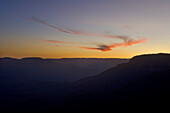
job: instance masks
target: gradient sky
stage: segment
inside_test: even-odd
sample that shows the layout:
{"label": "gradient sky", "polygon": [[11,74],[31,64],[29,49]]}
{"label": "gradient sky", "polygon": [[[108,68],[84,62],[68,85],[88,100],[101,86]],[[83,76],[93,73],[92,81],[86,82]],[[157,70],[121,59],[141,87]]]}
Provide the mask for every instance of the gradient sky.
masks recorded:
{"label": "gradient sky", "polygon": [[170,52],[170,6],[170,0],[0,0],[0,57],[15,57],[19,58],[26,57],[60,58],[86,57],[109,58],[130,58],[136,55],[143,54],[163,52]]}

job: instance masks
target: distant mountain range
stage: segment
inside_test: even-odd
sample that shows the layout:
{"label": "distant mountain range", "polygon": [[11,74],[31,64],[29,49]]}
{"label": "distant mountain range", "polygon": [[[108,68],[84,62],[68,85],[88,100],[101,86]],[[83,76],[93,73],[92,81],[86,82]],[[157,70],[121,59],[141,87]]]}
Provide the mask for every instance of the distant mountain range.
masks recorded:
{"label": "distant mountain range", "polygon": [[[74,58],[52,59],[45,59],[33,57],[31,58],[26,58],[18,59],[6,57],[7,58],[0,58],[0,105],[5,106],[21,105],[20,101],[24,101],[24,103],[27,101],[34,101],[41,97],[48,98],[50,97],[53,101],[56,95],[64,90],[66,86],[69,86],[69,83],[83,78],[89,76],[93,76],[112,67],[114,67],[118,64],[130,61],[127,59],[115,59],[107,58],[109,59],[99,58]],[[33,103],[31,102],[27,102],[31,104]],[[13,101],[14,103],[10,102]]]}
{"label": "distant mountain range", "polygon": [[9,76],[7,77],[11,76],[11,78],[15,78],[15,76],[21,79],[22,77],[22,80],[26,78],[32,80],[42,80],[60,82],[72,82],[88,76],[92,76],[97,74],[108,69],[117,65],[118,64],[123,63],[128,61],[128,59],[114,59],[109,58],[104,59],[100,58],[73,58],[53,59],[45,59],[33,57],[31,58],[27,58],[17,59],[11,58],[5,57],[7,58],[0,58],[0,72],[4,77]]}
{"label": "distant mountain range", "polygon": [[[50,90],[44,91],[43,90],[33,93],[16,93],[16,89],[15,92],[6,92],[3,96],[2,91],[0,96],[3,97],[1,102],[5,102],[9,103],[11,99],[15,105],[11,103],[10,105],[6,104],[4,105],[4,109],[10,106],[10,107],[19,112],[21,109],[22,113],[24,110],[31,111],[36,111],[56,112],[60,110],[88,110],[86,111],[95,110],[97,111],[102,110],[109,110],[114,111],[117,109],[121,110],[122,109],[129,108],[133,109],[137,108],[141,109],[152,108],[151,105],[155,107],[159,107],[163,105],[166,106],[170,99],[169,94],[170,96],[170,54],[165,54],[162,53],[158,54],[154,54],[142,55],[136,56],[129,60],[129,62],[125,62],[102,72],[93,76],[86,77],[71,83],[67,83],[56,85],[55,91],[48,91]],[[49,89],[54,89],[55,87],[45,86],[44,90]]]}

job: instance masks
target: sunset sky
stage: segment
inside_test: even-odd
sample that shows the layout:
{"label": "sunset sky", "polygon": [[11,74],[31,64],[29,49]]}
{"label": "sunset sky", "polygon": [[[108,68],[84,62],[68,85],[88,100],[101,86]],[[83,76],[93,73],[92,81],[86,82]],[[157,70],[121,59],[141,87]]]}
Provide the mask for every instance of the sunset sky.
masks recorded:
{"label": "sunset sky", "polygon": [[143,54],[165,52],[170,52],[170,0],[0,0],[0,57],[13,57],[17,58],[28,57],[57,58],[69,58],[82,57],[87,58],[91,57],[98,58],[130,58],[136,55]]}

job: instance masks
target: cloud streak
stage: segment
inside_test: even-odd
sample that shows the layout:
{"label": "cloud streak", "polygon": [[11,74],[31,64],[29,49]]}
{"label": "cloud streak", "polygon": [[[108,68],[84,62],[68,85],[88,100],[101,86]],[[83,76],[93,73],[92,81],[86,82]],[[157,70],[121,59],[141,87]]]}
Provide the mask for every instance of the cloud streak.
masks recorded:
{"label": "cloud streak", "polygon": [[99,50],[104,52],[109,51],[111,51],[113,47],[114,48],[124,46],[124,47],[129,46],[131,46],[135,44],[144,43],[146,42],[146,39],[144,38],[142,39],[133,41],[126,43],[118,43],[110,45],[100,44],[96,46],[99,46],[95,48],[85,47],[81,47],[79,48],[86,49],[95,50]]}
{"label": "cloud streak", "polygon": [[[88,36],[92,36],[106,38],[120,39],[123,40],[123,43],[116,43],[111,45],[101,44],[97,45],[97,47],[96,48],[84,47],[79,47],[83,49],[98,50],[105,52],[106,51],[111,51],[112,49],[112,48],[124,46],[129,46],[140,43],[144,43],[146,42],[146,38],[140,39],[141,40],[136,40],[125,35],[118,35],[104,34],[100,34],[84,31],[75,30],[71,29],[65,29],[52,25],[45,21],[35,17],[32,17],[28,18],[30,17],[20,16],[23,18],[27,20],[33,21],[47,26],[60,32],[61,32],[74,35]],[[71,44],[75,44],[77,43],[71,42],[58,41],[54,40],[43,40],[50,43],[64,43]],[[130,28],[129,26],[125,26],[126,28]],[[57,46],[58,48],[58,45]]]}
{"label": "cloud streak", "polygon": [[73,30],[69,29],[65,29],[54,26],[45,21],[35,17],[29,17],[21,16],[22,18],[28,20],[33,21],[38,23],[43,24],[54,29],[64,33],[72,34],[79,35],[91,35],[89,33],[82,31]]}
{"label": "cloud streak", "polygon": [[57,43],[70,44],[78,44],[75,42],[67,42],[63,41],[51,40],[43,40],[43,41],[51,43],[55,43],[59,44]]}
{"label": "cloud streak", "polygon": [[35,17],[32,17],[28,18],[30,17],[21,16],[22,18],[28,20],[40,23],[48,26],[54,29],[57,29],[57,27],[49,24],[49,23],[45,21]]}
{"label": "cloud streak", "polygon": [[123,42],[132,41],[133,41],[133,39],[128,37],[129,36],[124,36],[118,35],[114,36],[116,35],[101,34],[94,33],[85,31],[82,31],[70,29],[65,29],[58,27],[55,26],[50,24],[49,23],[45,21],[35,17],[32,17],[28,18],[30,17],[20,16],[23,18],[27,20],[28,20],[40,23],[52,28],[59,31],[64,33],[76,35],[87,36],[92,36],[99,37],[108,38],[121,39],[125,41]]}
{"label": "cloud streak", "polygon": [[51,40],[43,40],[43,41],[51,43],[66,43],[62,41]]}

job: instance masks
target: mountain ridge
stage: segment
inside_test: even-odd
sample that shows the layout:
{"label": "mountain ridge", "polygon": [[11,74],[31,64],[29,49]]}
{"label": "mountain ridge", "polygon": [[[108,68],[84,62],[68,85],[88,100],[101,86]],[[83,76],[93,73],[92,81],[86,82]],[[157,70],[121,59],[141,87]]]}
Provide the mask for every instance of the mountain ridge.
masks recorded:
{"label": "mountain ridge", "polygon": [[[27,102],[20,104],[15,108],[16,110],[21,109],[20,106],[21,105],[23,110],[31,106],[32,108],[40,111],[45,109],[49,111],[55,112],[59,110],[91,110],[109,110],[113,111],[118,108],[120,109],[122,108],[129,107],[136,108],[140,107],[144,109],[144,105],[154,105],[159,107],[161,104],[166,105],[164,102],[170,101],[169,97],[170,93],[169,86],[170,88],[170,54],[147,54],[133,57],[130,61],[119,64],[115,67],[113,67],[93,76],[84,78],[80,80],[67,84],[63,86],[57,86],[62,89],[57,92],[57,87],[54,87],[54,91],[50,92],[50,94],[44,93],[47,97],[43,97],[41,92],[36,94],[39,96],[31,97]],[[32,102],[36,103],[39,108],[33,108],[36,106],[32,106]],[[43,101],[44,105],[40,105]],[[38,101],[37,98],[42,98]],[[46,88],[50,89],[52,86]],[[16,98],[20,98],[20,96]],[[23,100],[26,98],[22,98]]]}
{"label": "mountain ridge", "polygon": [[91,59],[92,60],[129,60],[129,58],[78,58],[80,57],[74,58],[49,58],[35,57],[26,57],[20,58],[6,57],[0,57],[0,60],[7,59],[11,60],[9,59],[13,60],[12,59],[16,60],[29,59],[35,59],[48,60],[87,60],[85,59],[89,60]]}
{"label": "mountain ridge", "polygon": [[[89,90],[93,92],[99,91],[99,92],[107,90],[107,89],[110,90],[118,89],[126,85],[130,82],[134,81],[144,76],[145,75],[161,71],[165,71],[169,69],[170,67],[170,54],[166,54],[161,53],[157,54],[146,54],[138,56],[133,57],[129,62],[125,63],[119,64],[115,67],[109,69],[95,76],[87,77],[75,82],[72,87],[78,87],[78,89],[75,88],[76,91],[76,93],[79,88],[80,92],[89,92]],[[103,87],[98,87],[101,86]],[[81,86],[83,87],[80,87]]]}
{"label": "mountain ridge", "polygon": [[[128,108],[132,109],[137,108],[145,110],[152,109],[156,107],[167,106],[169,105],[170,97],[169,98],[170,92],[170,56],[169,54],[160,54],[152,55],[154,54],[150,55],[143,55],[132,58],[128,63],[120,64],[117,66],[108,70],[107,70],[101,74],[78,81],[78,82],[79,83],[72,87],[73,91],[75,86],[76,87],[74,91],[79,92],[74,94],[65,101],[59,104],[59,107],[62,108],[75,110],[80,109],[78,110],[84,109],[100,111],[101,110],[109,110],[114,111],[118,109],[119,110],[124,108]],[[128,71],[130,68],[127,69],[128,72],[122,73],[128,75],[126,79],[126,76],[120,76],[122,77],[120,78],[125,77],[127,82],[129,78],[130,80],[131,75],[135,76],[139,76],[140,74],[143,76],[141,76],[129,81],[126,85],[124,83],[123,79],[120,80],[116,78],[116,82],[119,82],[117,83],[111,83],[115,82],[115,77],[111,78],[110,76],[116,76],[112,73],[115,73],[115,69],[120,69],[117,74],[120,73],[126,70],[121,69],[126,68],[127,64],[129,66],[135,67],[133,68],[138,70],[137,71],[131,70],[133,71]],[[114,86],[115,85],[122,86],[117,88],[113,88]],[[147,60],[144,62],[143,58]],[[142,59],[141,61],[139,60]],[[151,65],[149,64],[152,63]],[[106,78],[104,77],[107,76]],[[101,82],[104,81],[106,82]],[[55,107],[54,110],[55,112]]]}

